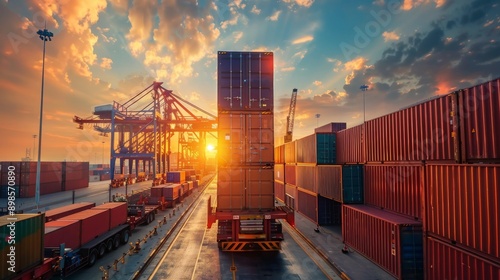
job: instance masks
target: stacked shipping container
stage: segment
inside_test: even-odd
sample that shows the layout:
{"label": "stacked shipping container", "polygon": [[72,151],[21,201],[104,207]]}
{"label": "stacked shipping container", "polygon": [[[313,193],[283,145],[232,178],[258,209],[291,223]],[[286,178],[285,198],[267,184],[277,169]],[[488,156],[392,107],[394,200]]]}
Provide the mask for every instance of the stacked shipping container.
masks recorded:
{"label": "stacked shipping container", "polygon": [[217,211],[246,210],[269,210],[274,208],[274,168],[273,88],[274,78],[273,53],[267,52],[218,52],[218,159],[219,173],[217,191]]}
{"label": "stacked shipping container", "polygon": [[[73,190],[88,187],[89,179],[89,166],[88,162],[41,162],[40,175],[40,195],[43,195],[68,190]],[[21,198],[35,197],[36,187],[37,162],[0,162],[0,198],[7,198],[9,181],[12,181],[16,197]],[[15,180],[9,180],[9,168],[16,174],[11,177]]]}

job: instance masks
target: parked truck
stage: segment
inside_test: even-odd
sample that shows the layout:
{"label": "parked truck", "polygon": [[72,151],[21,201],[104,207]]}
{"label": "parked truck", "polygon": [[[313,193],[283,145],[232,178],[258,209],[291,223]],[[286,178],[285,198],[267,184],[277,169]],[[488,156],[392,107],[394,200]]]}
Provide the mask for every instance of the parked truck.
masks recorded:
{"label": "parked truck", "polygon": [[273,112],[273,81],[274,65],[272,52],[238,52],[218,51],[218,86],[217,90],[218,106],[218,178],[216,203],[212,204],[212,199],[209,197],[207,227],[218,221],[217,243],[222,251],[273,251],[281,249],[280,243],[283,239],[281,221],[285,220],[294,225],[293,211],[285,207],[276,207],[274,193],[274,135]]}

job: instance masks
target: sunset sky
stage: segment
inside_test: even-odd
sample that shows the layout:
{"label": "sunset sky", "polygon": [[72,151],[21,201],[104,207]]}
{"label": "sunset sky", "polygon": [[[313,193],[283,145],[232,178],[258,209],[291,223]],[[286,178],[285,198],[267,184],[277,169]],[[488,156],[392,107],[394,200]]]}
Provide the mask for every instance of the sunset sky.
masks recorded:
{"label": "sunset sky", "polygon": [[33,134],[38,134],[43,43],[35,33],[45,25],[54,33],[53,41],[47,42],[46,51],[42,160],[75,160],[101,163],[103,146],[109,149],[109,137],[103,138],[90,128],[78,130],[72,120],[73,116],[89,117],[95,106],[125,101],[155,81],[163,81],[164,87],[211,113],[216,115],[216,54],[218,50],[274,51],[275,60],[275,127],[276,143],[282,141],[292,88],[299,88],[295,122],[294,140],[312,134],[315,127],[331,122],[347,122],[348,128],[363,122],[363,94],[359,87],[365,83],[370,87],[366,94],[366,120],[375,118],[427,98],[500,77],[500,8],[497,1],[403,0],[346,1],[342,0],[110,0],[30,0],[26,1],[0,0],[0,161],[20,160],[34,144]]}

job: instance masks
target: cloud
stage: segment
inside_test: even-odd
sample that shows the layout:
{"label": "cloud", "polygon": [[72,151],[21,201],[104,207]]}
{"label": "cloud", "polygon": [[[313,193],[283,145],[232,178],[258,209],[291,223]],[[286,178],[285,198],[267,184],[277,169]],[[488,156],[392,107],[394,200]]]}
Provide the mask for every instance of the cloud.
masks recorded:
{"label": "cloud", "polygon": [[437,9],[445,5],[446,4],[446,0],[404,0],[402,6],[401,4],[401,9],[407,11],[411,10],[412,9],[421,5],[425,5],[430,3],[434,3]]}
{"label": "cloud", "polygon": [[291,5],[291,6],[296,5],[308,8],[311,7],[315,0],[281,0],[285,3],[287,3]]}
{"label": "cloud", "polygon": [[295,69],[295,67],[291,66],[290,67],[286,67],[279,69],[283,72],[287,72],[294,71]]}
{"label": "cloud", "polygon": [[112,5],[115,10],[122,14],[125,14],[127,11],[129,7],[128,6],[128,0],[109,0],[109,1]]}
{"label": "cloud", "polygon": [[131,26],[129,32],[126,36],[129,42],[129,48],[133,56],[137,56],[145,51],[145,45],[146,41],[150,38],[153,27],[154,14],[156,10],[156,4],[157,4],[155,0],[134,0],[132,6],[129,11],[128,18],[130,22]]}
{"label": "cloud", "polygon": [[312,83],[316,86],[321,86],[322,84],[322,82],[317,80],[316,80]]}
{"label": "cloud", "polygon": [[292,41],[292,45],[300,44],[312,41],[313,39],[314,41],[314,37],[310,35],[307,35],[296,39]]}
{"label": "cloud", "polygon": [[233,32],[233,36],[235,40],[234,39],[234,43],[238,42],[243,36],[243,32],[241,31],[236,31],[238,32]]}
{"label": "cloud", "polygon": [[258,15],[261,13],[261,9],[258,9],[256,5],[254,5],[251,10],[251,13]]}
{"label": "cloud", "polygon": [[396,41],[400,39],[400,35],[393,31],[392,32],[384,31],[382,35],[384,39],[385,42],[390,41]]}
{"label": "cloud", "polygon": [[334,71],[332,72],[337,72],[341,69],[342,63],[340,60],[332,58],[327,58],[327,62],[332,63],[334,66],[332,70]]}
{"label": "cloud", "polygon": [[104,69],[107,69],[108,70],[112,68],[112,66],[111,66],[113,62],[112,59],[103,57],[101,60],[101,62],[100,67]]}
{"label": "cloud", "polygon": [[367,61],[367,59],[363,57],[358,57],[354,59],[345,63],[344,66],[345,70],[350,71],[354,71],[362,69],[364,69]]}
{"label": "cloud", "polygon": [[282,12],[283,11],[278,10],[276,11],[270,16],[265,19],[272,21],[277,21],[279,17]]}

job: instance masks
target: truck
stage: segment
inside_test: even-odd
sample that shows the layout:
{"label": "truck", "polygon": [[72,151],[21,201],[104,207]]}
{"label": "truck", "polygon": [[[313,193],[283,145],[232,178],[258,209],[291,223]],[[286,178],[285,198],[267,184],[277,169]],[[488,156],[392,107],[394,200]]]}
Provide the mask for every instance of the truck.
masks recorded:
{"label": "truck", "polygon": [[216,199],[209,198],[208,207],[207,227],[211,228],[212,224],[217,222],[217,240],[219,248],[223,251],[273,251],[280,250],[283,237],[281,222],[285,219],[289,224],[294,225],[294,212],[290,208],[275,205],[274,188],[274,118],[273,114],[274,68],[274,52],[242,52],[218,51],[217,82],[218,117],[217,194]]}

